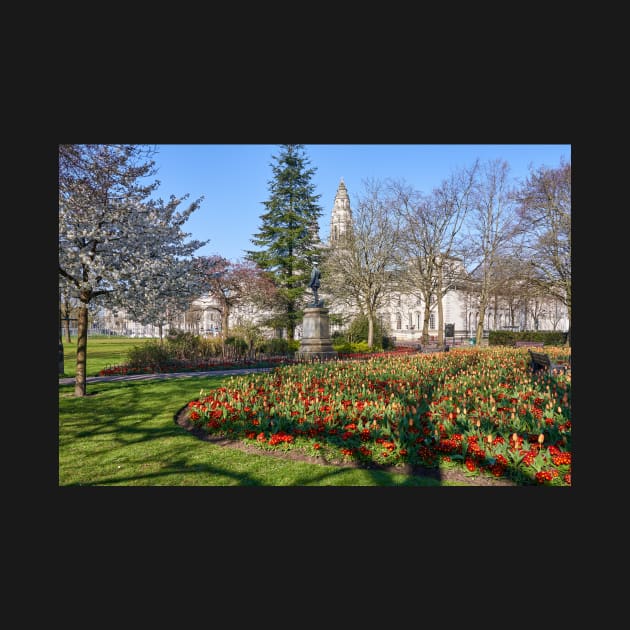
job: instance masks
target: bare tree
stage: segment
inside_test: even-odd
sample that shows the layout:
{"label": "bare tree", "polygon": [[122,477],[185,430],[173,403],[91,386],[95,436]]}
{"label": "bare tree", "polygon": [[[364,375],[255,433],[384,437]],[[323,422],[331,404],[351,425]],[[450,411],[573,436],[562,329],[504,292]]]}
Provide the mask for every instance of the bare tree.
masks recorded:
{"label": "bare tree", "polygon": [[436,259],[437,275],[437,282],[436,291],[438,314],[438,343],[442,345],[444,331],[443,298],[460,278],[463,270],[460,259],[455,259],[453,255],[456,250],[457,238],[470,211],[472,195],[480,162],[476,160],[472,166],[453,172],[450,177],[442,182],[441,186],[433,191],[435,214],[434,232],[440,251],[439,255]]}
{"label": "bare tree", "polygon": [[552,325],[552,328],[555,332],[560,324],[560,323],[564,317],[564,311],[560,306],[560,302],[556,299],[551,297],[547,297],[545,301],[545,313]]}
{"label": "bare tree", "polygon": [[401,254],[405,261],[405,273],[400,276],[401,287],[409,294],[419,298],[424,304],[422,339],[425,344],[428,340],[428,335],[431,307],[435,303],[438,286],[438,268],[439,246],[432,236],[437,214],[432,203],[434,200],[413,189],[402,182],[390,182],[390,189],[395,198],[394,209],[401,222],[401,232],[403,236],[398,244]]}
{"label": "bare tree", "polygon": [[[525,183],[515,196],[519,204],[519,214],[525,245],[529,251],[530,264],[535,271],[538,284],[567,307],[569,323],[571,319],[571,164],[562,161],[558,168],[541,167],[536,170],[530,170],[530,174]],[[566,343],[570,343],[570,331]]]}
{"label": "bare tree", "polygon": [[497,257],[495,262],[488,304],[491,305],[492,323],[492,328],[497,330],[499,314],[503,310],[507,310],[510,322],[509,327],[515,328],[516,315],[527,308],[527,304],[533,290],[531,279],[531,268],[527,261],[518,256],[510,256],[506,257]]}
{"label": "bare tree", "polygon": [[478,281],[479,299],[479,311],[476,332],[476,344],[481,345],[486,312],[492,296],[504,280],[498,272],[501,260],[508,256],[515,241],[517,221],[509,185],[509,165],[504,160],[491,160],[481,166],[479,176],[474,188],[472,219],[468,227],[467,241],[469,245],[468,252],[475,264],[472,274]]}
{"label": "bare tree", "polygon": [[454,282],[461,276],[461,264],[453,257],[457,237],[468,213],[478,165],[476,160],[471,167],[456,171],[427,197],[399,182],[394,182],[390,185],[396,199],[396,210],[403,222],[401,233],[405,235],[401,242],[408,266],[407,287],[410,293],[422,299],[424,306],[422,338],[426,343],[428,336],[431,306],[436,303],[438,315],[438,343],[442,344],[444,340],[443,298],[453,287]]}
{"label": "bare tree", "polygon": [[398,290],[401,273],[398,251],[399,237],[398,220],[392,209],[392,197],[384,192],[383,184],[375,180],[364,180],[364,193],[359,198],[354,214],[353,225],[329,248],[322,264],[322,286],[331,297],[357,310],[368,317],[368,344],[371,348],[374,343],[374,331],[378,310],[387,304],[394,292]]}

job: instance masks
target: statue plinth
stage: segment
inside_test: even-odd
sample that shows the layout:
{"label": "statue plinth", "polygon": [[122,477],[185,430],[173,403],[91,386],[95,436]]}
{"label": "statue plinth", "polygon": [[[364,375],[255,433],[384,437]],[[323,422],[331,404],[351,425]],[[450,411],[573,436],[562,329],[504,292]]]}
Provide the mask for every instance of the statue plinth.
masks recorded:
{"label": "statue plinth", "polygon": [[301,360],[308,359],[328,359],[337,357],[337,351],[333,350],[330,333],[328,309],[321,307],[311,307],[304,308],[303,328],[299,351],[296,354],[296,358]]}

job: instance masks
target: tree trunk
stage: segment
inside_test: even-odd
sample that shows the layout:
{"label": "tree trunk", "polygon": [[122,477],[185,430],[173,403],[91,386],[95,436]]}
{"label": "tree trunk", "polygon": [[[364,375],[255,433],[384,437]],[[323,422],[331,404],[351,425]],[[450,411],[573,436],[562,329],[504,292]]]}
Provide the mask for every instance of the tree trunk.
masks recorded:
{"label": "tree trunk", "polygon": [[293,341],[295,337],[295,322],[294,317],[296,316],[296,312],[295,303],[290,303],[287,312],[287,324],[286,328],[287,334],[287,340]]}
{"label": "tree trunk", "polygon": [[86,369],[87,347],[87,337],[88,309],[87,304],[82,302],[78,312],[77,350],[76,361],[76,368],[75,389],[74,393],[75,397],[82,397],[86,395]]}
{"label": "tree trunk", "polygon": [[224,341],[227,337],[229,332],[229,317],[230,313],[228,307],[225,305],[221,313],[221,325],[222,329],[221,331],[221,335]]}
{"label": "tree trunk", "polygon": [[158,326],[160,343],[163,343],[163,324],[159,322]]}
{"label": "tree trunk", "polygon": [[442,272],[441,267],[438,271],[438,282],[436,294],[437,296],[438,324],[438,336],[437,341],[440,346],[444,344],[444,334],[443,303],[442,280]]}
{"label": "tree trunk", "polygon": [[475,346],[481,346],[483,334],[486,306],[484,302],[481,302],[479,309],[479,316],[477,324],[476,333],[476,341]]}
{"label": "tree trunk", "polygon": [[229,330],[229,312],[228,308],[225,304],[221,312],[221,329],[222,351],[222,357],[224,360],[227,359],[225,342],[228,336]]}
{"label": "tree trunk", "polygon": [[373,347],[374,343],[373,344],[374,338],[374,316],[371,310],[368,314],[368,337],[367,342],[370,349]]}
{"label": "tree trunk", "polygon": [[67,315],[65,321],[66,336],[66,340],[69,344],[71,343],[70,326],[70,320],[69,315]]}
{"label": "tree trunk", "polygon": [[428,343],[429,337],[429,330],[430,312],[429,301],[425,299],[424,313],[424,317],[422,335],[422,343],[424,344]]}
{"label": "tree trunk", "polygon": [[61,340],[61,338],[58,345],[58,366],[59,376],[64,376],[65,372],[64,365],[64,353],[63,344]]}
{"label": "tree trunk", "polygon": [[571,345],[570,341],[571,327],[571,312],[572,314],[571,305],[571,296],[570,289],[569,287],[568,296],[569,296],[566,302],[567,309],[568,323],[569,321],[567,336],[566,345],[569,346]]}

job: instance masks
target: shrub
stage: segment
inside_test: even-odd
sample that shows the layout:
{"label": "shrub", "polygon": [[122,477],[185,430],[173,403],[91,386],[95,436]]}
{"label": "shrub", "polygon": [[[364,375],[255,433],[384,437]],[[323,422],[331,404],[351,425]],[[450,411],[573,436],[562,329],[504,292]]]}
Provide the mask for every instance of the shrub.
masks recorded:
{"label": "shrub", "polygon": [[248,350],[248,344],[242,337],[234,336],[230,336],[225,339],[224,347],[225,345],[224,353],[227,358],[235,359],[240,358],[247,354]]}
{"label": "shrub", "polygon": [[202,355],[200,359],[205,360],[220,356],[222,353],[223,346],[222,339],[218,337],[201,338],[199,349]]}
{"label": "shrub", "polygon": [[179,330],[172,330],[166,338],[166,344],[171,358],[178,361],[195,361],[201,359],[201,338],[193,333]]}
{"label": "shrub", "polygon": [[[369,324],[367,315],[358,315],[351,323],[349,328],[343,340],[351,344],[359,342],[367,342],[368,338],[368,330]],[[374,330],[373,341],[374,345],[373,349],[379,349],[393,346],[392,340],[384,335],[384,331],[377,319],[374,323]]]}
{"label": "shrub", "polygon": [[560,331],[518,331],[502,330],[500,331],[489,331],[489,345],[512,346],[517,341],[541,341],[546,345],[553,346],[566,344],[567,333]]}
{"label": "shrub", "polygon": [[371,351],[380,351],[382,348],[374,346],[370,351],[367,341],[363,341],[352,343],[343,341],[338,343],[333,343],[333,348],[340,354],[344,354],[367,353]]}
{"label": "shrub", "polygon": [[141,369],[149,367],[158,371],[164,366],[172,361],[168,346],[158,340],[151,340],[143,344],[132,347],[128,354],[128,365],[132,368],[136,368]]}
{"label": "shrub", "polygon": [[271,355],[284,355],[288,353],[289,349],[289,344],[287,339],[281,338],[273,338],[265,341],[264,348],[264,352]]}

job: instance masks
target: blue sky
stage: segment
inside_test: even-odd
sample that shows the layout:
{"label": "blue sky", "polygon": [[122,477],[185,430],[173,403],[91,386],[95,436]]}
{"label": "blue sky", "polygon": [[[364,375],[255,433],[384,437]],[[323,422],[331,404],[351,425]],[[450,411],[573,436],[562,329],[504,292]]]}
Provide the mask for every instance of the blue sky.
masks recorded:
{"label": "blue sky", "polygon": [[[157,146],[157,154],[153,157],[158,171],[155,178],[162,182],[156,194],[166,200],[170,194],[178,196],[190,193],[189,201],[205,196],[201,205],[182,227],[192,238],[210,241],[196,255],[218,254],[232,261],[243,260],[247,249],[255,249],[250,239],[261,227],[260,215],[266,210],[261,203],[269,199],[269,183],[273,176],[271,167],[274,155],[280,154],[280,144],[188,145],[166,144]],[[477,157],[482,161],[500,158],[508,162],[515,182],[527,177],[529,166],[558,167],[562,158],[571,162],[571,144],[528,145],[488,144],[441,145],[385,144],[305,144],[305,152],[311,167],[316,169],[313,181],[323,212],[320,222],[320,238],[328,237],[330,215],[339,181],[343,178],[348,190],[352,207],[356,207],[356,197],[363,192],[363,181],[370,178],[404,180],[418,190],[428,193],[455,169],[471,165]],[[178,209],[186,207],[186,201]]]}

